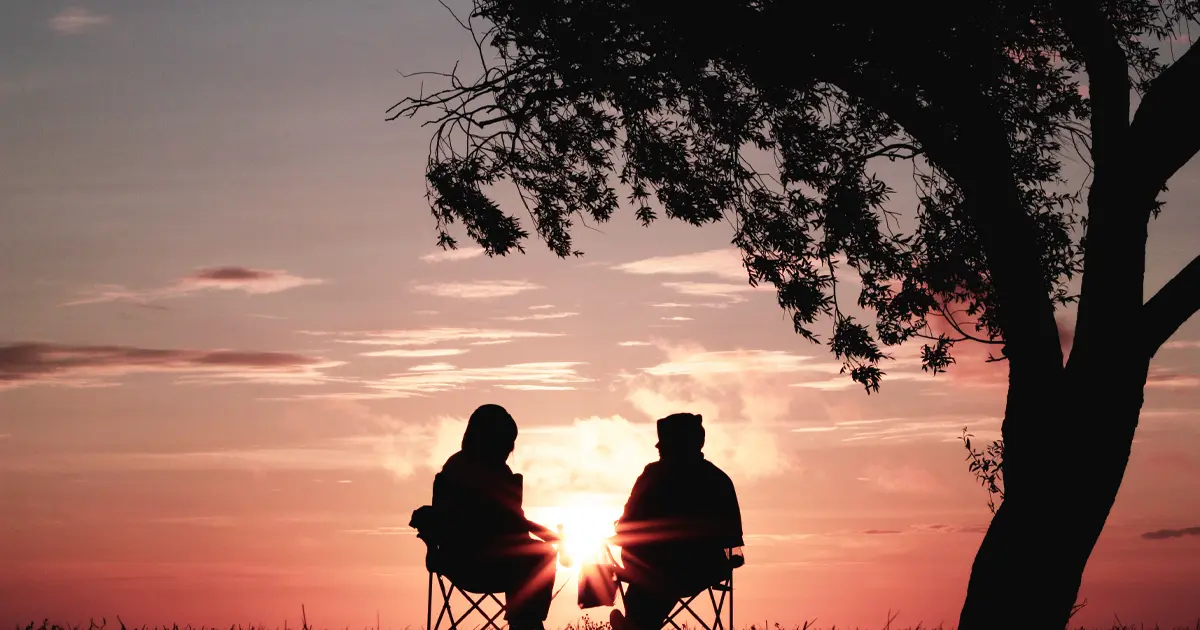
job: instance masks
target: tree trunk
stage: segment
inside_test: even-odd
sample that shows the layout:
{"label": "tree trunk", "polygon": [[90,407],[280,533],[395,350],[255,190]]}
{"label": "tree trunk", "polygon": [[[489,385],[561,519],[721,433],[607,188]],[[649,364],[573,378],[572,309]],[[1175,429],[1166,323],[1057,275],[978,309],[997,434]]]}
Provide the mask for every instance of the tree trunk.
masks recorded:
{"label": "tree trunk", "polygon": [[[1033,432],[1024,431],[1005,436],[1005,497],[990,526],[975,559],[959,624],[961,630],[1027,627],[1064,629],[1076,603],[1084,570],[1121,486],[1140,412],[1148,360],[1114,370],[1110,365],[1100,365],[1082,378],[1071,378],[1075,385],[1066,387],[1067,375],[1063,373],[1063,387],[1011,388],[1005,424],[1036,428]],[[1011,415],[1016,408],[1028,412],[1039,407],[1043,410],[1036,418],[1018,418]]]}

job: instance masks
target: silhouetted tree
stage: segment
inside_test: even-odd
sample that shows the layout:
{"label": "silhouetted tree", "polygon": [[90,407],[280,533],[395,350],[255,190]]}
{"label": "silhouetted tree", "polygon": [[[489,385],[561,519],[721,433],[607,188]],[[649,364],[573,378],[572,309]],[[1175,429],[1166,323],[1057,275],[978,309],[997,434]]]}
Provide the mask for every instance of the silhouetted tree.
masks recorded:
{"label": "silhouetted tree", "polygon": [[[1200,53],[1194,47],[1168,65],[1162,54],[1173,34],[1195,19],[1200,0],[1047,0],[860,4],[746,0],[699,3],[670,0],[475,0],[471,17],[488,25],[474,34],[485,71],[471,83],[451,75],[448,89],[397,103],[393,117],[435,111],[427,181],[443,248],[457,245],[448,231],[455,222],[491,256],[520,250],[529,233],[489,195],[502,180],[516,185],[537,234],[559,256],[578,255],[570,236],[576,222],[610,220],[623,190],[644,225],[656,219],[651,199],[670,217],[696,225],[730,221],[752,284],[770,282],[800,335],[817,342],[813,324],[825,316],[833,320],[829,346],[856,382],[877,391],[888,347],[924,337],[923,367],[936,373],[950,366],[954,344],[969,341],[994,345],[1010,370],[1003,430],[1003,498],[976,557],[960,622],[963,628],[1065,625],[1075,603],[1082,573],[1121,484],[1138,420],[1151,357],[1200,304],[1200,259],[1194,260],[1147,302],[1143,297],[1148,221],[1159,213],[1166,181],[1200,149],[1194,94],[1200,75]],[[879,159],[912,161],[918,190],[917,209],[902,232],[899,215],[886,207],[890,189],[873,175]],[[863,282],[857,305],[876,317],[872,327],[847,314],[836,284],[839,268],[852,267]],[[1082,183],[1069,189],[1060,161],[1074,147],[1092,171],[1083,213]],[[1070,360],[1065,362],[1054,313],[1076,301],[1078,314]],[[1076,458],[1089,458],[1091,477],[1080,483]],[[938,334],[928,324],[941,316],[955,333]]]}

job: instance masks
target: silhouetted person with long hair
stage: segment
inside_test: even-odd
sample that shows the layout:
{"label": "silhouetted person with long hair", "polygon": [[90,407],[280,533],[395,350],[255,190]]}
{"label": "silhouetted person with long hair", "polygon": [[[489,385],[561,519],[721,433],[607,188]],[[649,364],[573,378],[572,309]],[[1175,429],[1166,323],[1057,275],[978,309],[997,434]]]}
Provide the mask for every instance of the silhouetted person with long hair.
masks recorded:
{"label": "silhouetted person with long hair", "polygon": [[507,617],[511,630],[542,630],[553,597],[556,551],[550,542],[557,539],[550,530],[526,519],[522,507],[523,477],[513,473],[505,461],[514,450],[518,431],[514,419],[502,406],[487,403],[476,409],[469,419],[460,450],[449,458],[434,479],[431,523],[414,513],[414,525],[427,543],[433,538],[436,569],[457,585],[471,592],[505,592]]}
{"label": "silhouetted person with long hair", "polygon": [[678,412],[657,421],[659,461],[648,464],[636,482],[617,526],[616,541],[622,548],[623,579],[629,583],[624,599],[625,613],[614,610],[610,618],[614,630],[660,630],[676,601],[696,594],[726,578],[736,565],[725,550],[743,547],[741,515],[733,483],[725,473],[706,459],[702,451],[705,439],[701,415]]}

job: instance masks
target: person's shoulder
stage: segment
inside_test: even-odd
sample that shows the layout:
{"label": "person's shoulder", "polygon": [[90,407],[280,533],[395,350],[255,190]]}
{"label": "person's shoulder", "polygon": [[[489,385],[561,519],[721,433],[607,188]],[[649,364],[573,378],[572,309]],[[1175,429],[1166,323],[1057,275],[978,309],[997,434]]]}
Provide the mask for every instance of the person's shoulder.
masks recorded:
{"label": "person's shoulder", "polygon": [[448,473],[453,474],[453,471],[462,467],[467,463],[464,458],[462,451],[458,451],[451,455],[444,463],[441,469],[441,473]]}
{"label": "person's shoulder", "polygon": [[644,478],[656,476],[662,472],[662,461],[654,461],[647,464],[643,469],[640,476]]}
{"label": "person's shoulder", "polygon": [[718,466],[705,458],[704,462],[711,475],[724,482],[726,482],[732,485],[732,480],[727,473]]}

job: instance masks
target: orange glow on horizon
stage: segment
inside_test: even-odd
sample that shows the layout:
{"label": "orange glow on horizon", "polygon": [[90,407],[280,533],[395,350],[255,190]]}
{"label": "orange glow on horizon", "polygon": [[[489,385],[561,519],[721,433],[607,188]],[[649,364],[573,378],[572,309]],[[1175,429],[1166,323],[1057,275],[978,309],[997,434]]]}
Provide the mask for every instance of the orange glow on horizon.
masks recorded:
{"label": "orange glow on horizon", "polygon": [[[615,533],[615,522],[620,516],[622,508],[603,495],[576,491],[566,496],[564,501],[554,506],[528,508],[531,519],[553,529],[561,525],[564,538],[559,558],[560,567],[574,572],[581,564],[607,560],[602,552],[606,543]],[[570,567],[563,565],[564,555],[569,559]]]}

